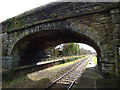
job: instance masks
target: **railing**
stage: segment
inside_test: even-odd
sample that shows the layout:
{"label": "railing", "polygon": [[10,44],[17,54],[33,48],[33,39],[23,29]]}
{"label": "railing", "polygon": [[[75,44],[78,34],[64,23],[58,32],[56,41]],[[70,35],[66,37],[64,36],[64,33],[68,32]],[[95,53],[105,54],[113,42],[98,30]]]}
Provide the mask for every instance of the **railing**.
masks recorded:
{"label": "railing", "polygon": [[3,56],[1,57],[2,59],[2,66],[3,68],[7,68],[11,69],[12,67],[12,57],[8,56]]}

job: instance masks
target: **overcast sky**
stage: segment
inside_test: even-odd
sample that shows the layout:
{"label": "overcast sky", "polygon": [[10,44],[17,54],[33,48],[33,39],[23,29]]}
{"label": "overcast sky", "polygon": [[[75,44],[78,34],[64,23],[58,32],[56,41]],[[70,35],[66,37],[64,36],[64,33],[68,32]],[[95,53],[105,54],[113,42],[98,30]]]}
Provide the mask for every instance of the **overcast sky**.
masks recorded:
{"label": "overcast sky", "polygon": [[48,3],[56,1],[57,0],[0,0],[0,22],[1,22],[7,19],[18,15],[28,10],[30,10],[37,7],[41,6]]}
{"label": "overcast sky", "polygon": [[[0,22],[4,21],[9,18],[16,16],[24,12],[32,9],[46,4],[52,2],[57,1],[55,0],[1,0],[0,3]],[[95,50],[91,47],[87,45],[83,44],[80,44],[80,46],[87,49],[95,52]]]}
{"label": "overcast sky", "polygon": [[120,0],[0,0],[0,22],[1,22],[9,18],[13,17],[26,11],[40,6],[51,2],[58,1],[70,1],[74,2],[72,1],[77,2],[77,1],[84,2],[82,1],[86,2],[85,1],[89,2],[93,1],[92,2],[100,1],[98,2],[103,2],[110,1],[111,2],[120,1]]}

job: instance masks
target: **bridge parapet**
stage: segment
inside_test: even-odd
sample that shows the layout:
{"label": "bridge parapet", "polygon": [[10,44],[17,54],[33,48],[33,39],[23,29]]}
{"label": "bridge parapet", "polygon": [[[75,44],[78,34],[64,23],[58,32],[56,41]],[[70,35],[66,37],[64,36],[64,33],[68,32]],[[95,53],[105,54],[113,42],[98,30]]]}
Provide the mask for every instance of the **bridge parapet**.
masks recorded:
{"label": "bridge parapet", "polygon": [[109,3],[80,3],[82,2],[67,3],[69,2],[65,3],[66,2],[62,3],[61,2],[59,3],[48,4],[45,6],[43,6],[26,12],[22,14],[15,17],[9,19],[3,22],[2,23],[3,28],[2,30],[3,34],[5,32],[10,32],[16,30],[18,30],[22,28],[28,28],[26,27],[31,26],[37,24],[48,22],[64,19],[77,17],[80,16],[88,15],[101,12],[105,12],[113,8],[115,8],[119,7],[119,3],[111,3],[113,4]]}

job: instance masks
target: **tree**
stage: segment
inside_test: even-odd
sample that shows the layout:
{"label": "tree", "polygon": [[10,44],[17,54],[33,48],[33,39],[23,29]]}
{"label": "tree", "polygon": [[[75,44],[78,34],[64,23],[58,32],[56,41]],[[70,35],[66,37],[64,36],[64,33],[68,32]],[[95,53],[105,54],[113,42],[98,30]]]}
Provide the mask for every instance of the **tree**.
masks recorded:
{"label": "tree", "polygon": [[83,48],[81,48],[80,51],[80,55],[82,55],[93,54],[90,50],[87,50]]}
{"label": "tree", "polygon": [[54,58],[62,56],[66,56],[79,55],[84,55],[91,54],[93,53],[89,50],[87,50],[83,48],[80,49],[79,46],[79,44],[75,43],[69,43],[67,44],[63,44],[59,45],[56,47],[52,49],[51,53],[51,57]]}
{"label": "tree", "polygon": [[51,52],[51,58],[54,58],[56,56],[55,49],[54,47]]}
{"label": "tree", "polygon": [[51,58],[54,58],[55,60],[55,58],[60,56],[61,55],[61,51],[60,48],[58,48],[54,47],[51,52]]}
{"label": "tree", "polygon": [[63,47],[63,55],[66,56],[77,55],[81,54],[80,53],[79,45],[74,43],[70,43],[68,44],[64,44]]}

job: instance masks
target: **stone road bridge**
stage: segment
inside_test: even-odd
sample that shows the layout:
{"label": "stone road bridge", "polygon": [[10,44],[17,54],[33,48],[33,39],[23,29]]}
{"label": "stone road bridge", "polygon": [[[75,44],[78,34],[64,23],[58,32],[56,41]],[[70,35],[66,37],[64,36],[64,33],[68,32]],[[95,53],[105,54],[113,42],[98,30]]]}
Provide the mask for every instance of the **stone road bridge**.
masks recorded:
{"label": "stone road bridge", "polygon": [[51,49],[56,46],[63,43],[68,43],[72,42],[83,43],[87,44],[91,46],[96,50],[97,54],[98,61],[98,65],[104,75],[108,75],[110,76],[115,75],[119,76],[120,74],[120,57],[118,53],[118,47],[120,47],[120,4],[119,2],[113,3],[92,3],[72,2],[54,2],[31,10],[9,19],[3,22],[2,23],[2,35],[3,39],[2,44],[2,52],[3,56],[12,56],[13,58],[13,64],[14,66],[18,66],[30,64],[35,63],[39,61],[43,58],[50,53]]}

